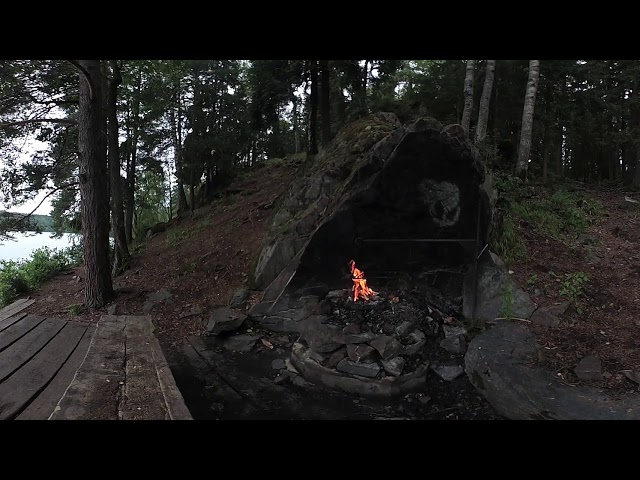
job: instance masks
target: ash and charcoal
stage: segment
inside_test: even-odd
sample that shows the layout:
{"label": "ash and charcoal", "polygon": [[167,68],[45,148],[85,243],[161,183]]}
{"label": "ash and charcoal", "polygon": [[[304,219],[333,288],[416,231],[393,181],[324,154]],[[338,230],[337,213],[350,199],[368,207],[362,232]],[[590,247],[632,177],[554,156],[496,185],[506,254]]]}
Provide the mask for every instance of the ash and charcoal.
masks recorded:
{"label": "ash and charcoal", "polygon": [[[411,291],[381,290],[367,301],[353,302],[350,289],[331,290],[320,303],[320,315],[309,316],[306,326],[293,350],[292,359],[295,365],[309,380],[355,393],[387,396],[407,393],[423,384],[430,370],[445,380],[453,381],[464,373],[462,367],[466,345],[466,330],[458,319],[460,305],[448,300],[435,289],[413,287]],[[344,377],[351,377],[350,381],[344,381]]]}

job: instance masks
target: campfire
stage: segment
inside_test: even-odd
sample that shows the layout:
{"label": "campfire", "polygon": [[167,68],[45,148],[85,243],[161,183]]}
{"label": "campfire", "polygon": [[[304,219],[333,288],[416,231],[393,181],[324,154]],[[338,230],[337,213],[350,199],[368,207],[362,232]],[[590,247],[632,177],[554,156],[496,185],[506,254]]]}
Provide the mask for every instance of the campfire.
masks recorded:
{"label": "campfire", "polygon": [[367,285],[367,281],[364,276],[364,272],[356,267],[354,260],[350,260],[349,264],[352,276],[353,284],[352,290],[353,296],[353,300],[355,303],[359,299],[368,300],[372,297],[378,293],[372,289]]}

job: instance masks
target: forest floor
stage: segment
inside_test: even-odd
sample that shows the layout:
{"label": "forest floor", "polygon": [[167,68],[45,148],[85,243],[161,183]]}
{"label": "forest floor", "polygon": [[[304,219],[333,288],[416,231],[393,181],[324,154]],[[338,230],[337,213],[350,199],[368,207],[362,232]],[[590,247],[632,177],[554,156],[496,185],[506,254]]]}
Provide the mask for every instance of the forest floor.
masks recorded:
{"label": "forest floor", "polygon": [[[562,317],[562,323],[555,328],[526,324],[537,333],[539,344],[552,354],[547,356],[544,365],[570,384],[581,384],[573,372],[579,359],[591,353],[602,361],[604,380],[597,385],[614,393],[638,388],[620,372],[624,370],[640,370],[640,208],[625,201],[623,192],[579,184],[579,188],[602,204],[602,214],[585,232],[593,237],[586,245],[573,240],[558,240],[525,224],[520,226],[528,256],[509,265],[516,279],[539,306],[553,305],[567,299],[561,293],[565,274],[586,273],[589,281],[575,294],[581,313],[573,305]],[[228,304],[235,291],[246,285],[251,263],[258,254],[270,223],[277,210],[277,199],[288,188],[299,165],[295,160],[274,160],[262,168],[240,175],[223,195],[211,204],[182,219],[173,219],[167,230],[150,238],[135,252],[129,269],[114,280],[117,315],[140,315],[149,294],[165,288],[172,296],[153,307],[151,313],[157,335],[168,358],[177,358],[189,339],[203,335],[211,312]],[[352,396],[307,389],[281,396],[279,418],[356,418],[360,417],[494,419],[500,418],[468,382],[452,388],[450,383],[431,378],[430,388],[451,391],[438,402],[432,402],[426,414],[424,397],[404,398],[400,407],[389,412],[389,405],[375,407]],[[53,279],[31,295],[36,301],[27,311],[35,314],[96,322],[107,310],[78,313],[74,306],[83,302],[83,268],[78,267]],[[207,371],[177,365],[174,375],[195,418],[226,418],[212,414],[212,397],[207,392]],[[252,362],[246,357],[237,362],[238,355],[228,355],[226,370],[255,381],[268,375],[271,358],[259,359],[273,354],[262,347]],[[291,412],[307,399],[311,410]],[[282,335],[266,336],[277,348]],[[322,413],[312,409],[324,401],[328,402]],[[250,297],[249,306],[259,300],[257,291]],[[266,370],[251,375],[251,367]],[[197,404],[189,405],[191,397]]]}

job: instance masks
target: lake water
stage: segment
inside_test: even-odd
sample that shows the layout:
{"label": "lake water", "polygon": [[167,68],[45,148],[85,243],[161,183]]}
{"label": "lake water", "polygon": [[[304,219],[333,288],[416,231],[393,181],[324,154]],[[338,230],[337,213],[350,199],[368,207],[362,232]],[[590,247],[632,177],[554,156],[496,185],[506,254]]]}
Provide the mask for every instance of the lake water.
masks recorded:
{"label": "lake water", "polygon": [[10,240],[4,240],[0,241],[0,260],[12,260],[29,259],[32,251],[45,246],[51,248],[60,250],[71,246],[73,239],[79,236],[76,234],[65,233],[59,238],[51,238],[52,233],[48,232],[37,234],[32,232],[24,233],[19,233],[13,232],[14,241]]}

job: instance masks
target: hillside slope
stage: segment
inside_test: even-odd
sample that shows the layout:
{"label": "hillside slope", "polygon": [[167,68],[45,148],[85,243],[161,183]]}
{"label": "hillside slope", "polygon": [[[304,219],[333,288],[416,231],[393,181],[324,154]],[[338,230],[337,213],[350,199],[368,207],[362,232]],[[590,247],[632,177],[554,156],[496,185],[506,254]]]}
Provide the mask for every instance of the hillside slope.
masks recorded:
{"label": "hillside slope", "polygon": [[[546,354],[540,364],[571,385],[587,383],[619,393],[638,389],[636,384],[627,376],[640,373],[640,206],[624,199],[638,197],[632,192],[623,192],[618,188],[607,188],[567,182],[550,188],[540,186],[516,187],[521,194],[509,220],[498,228],[512,236],[499,253],[507,260],[514,278],[540,307],[569,303],[569,308],[559,316],[560,323],[550,326],[528,323]],[[240,176],[220,199],[181,220],[174,219],[166,231],[152,237],[135,253],[130,270],[113,280],[118,294],[116,301],[117,314],[141,314],[148,295],[161,289],[167,289],[172,295],[166,302],[155,305],[151,312],[158,336],[166,349],[176,347],[189,336],[202,333],[210,314],[218,307],[226,305],[236,290],[247,285],[248,275],[264,240],[267,228],[276,212],[279,195],[288,189],[301,162],[279,160]],[[82,304],[82,267],[66,275],[60,275],[31,296],[38,301],[28,309],[30,313],[70,318],[74,304]],[[602,364],[602,381],[585,381],[577,378],[574,369],[583,357],[595,355]],[[75,315],[76,320],[96,321],[105,311]]]}
{"label": "hillside slope", "polygon": [[[186,214],[183,219],[173,219],[166,230],[147,239],[134,253],[130,268],[121,276],[114,278],[116,313],[136,315],[141,314],[148,295],[162,289],[168,290],[172,298],[154,306],[151,313],[158,337],[164,346],[177,345],[190,335],[202,333],[210,315],[217,307],[226,306],[236,289],[245,286],[250,264],[257,256],[269,224],[276,211],[278,197],[289,185],[300,163],[295,160],[271,160],[262,167],[242,174],[211,204],[196,210],[193,216]],[[32,294],[36,301],[27,311],[40,315],[75,318],[80,321],[96,321],[107,309],[91,313],[84,312],[71,316],[80,310],[77,306],[83,302],[83,267],[76,267],[74,271],[57,277]]]}

